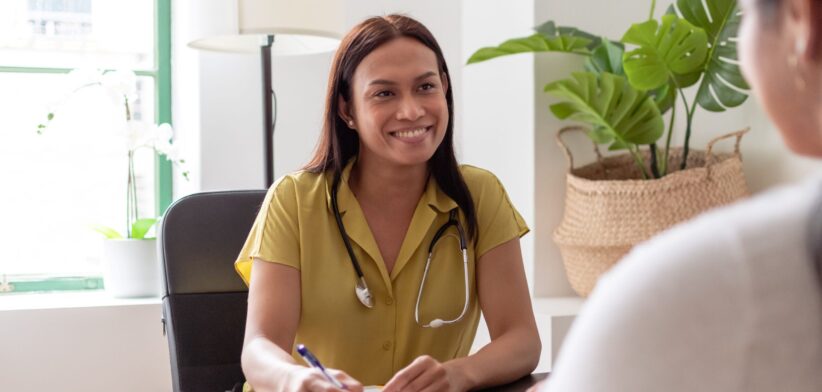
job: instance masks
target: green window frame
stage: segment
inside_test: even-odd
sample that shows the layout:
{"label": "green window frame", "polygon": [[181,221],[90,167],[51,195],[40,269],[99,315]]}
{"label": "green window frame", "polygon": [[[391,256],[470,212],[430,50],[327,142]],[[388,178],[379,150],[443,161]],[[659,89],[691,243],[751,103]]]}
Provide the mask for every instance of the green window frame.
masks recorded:
{"label": "green window frame", "polygon": [[[155,81],[155,120],[159,123],[172,123],[171,92],[171,0],[155,0],[155,68],[151,70],[141,70],[135,71],[136,75],[153,77]],[[98,276],[57,276],[33,279],[2,275],[0,279],[0,294],[11,293],[55,291],[98,290],[103,287],[102,278]],[[163,157],[155,154],[155,183],[156,215],[161,216],[172,202],[173,192],[172,164]],[[58,74],[71,72],[69,68],[22,67],[0,66],[0,72],[9,73],[43,73]]]}

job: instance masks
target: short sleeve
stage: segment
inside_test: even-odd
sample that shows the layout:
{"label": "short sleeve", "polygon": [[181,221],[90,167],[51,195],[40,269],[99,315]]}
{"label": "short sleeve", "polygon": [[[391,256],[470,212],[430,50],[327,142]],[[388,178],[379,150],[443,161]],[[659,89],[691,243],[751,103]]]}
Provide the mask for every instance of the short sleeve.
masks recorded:
{"label": "short sleeve", "polygon": [[477,259],[492,249],[512,239],[521,237],[530,231],[527,224],[511,202],[503,186],[496,176],[487,171],[468,166],[464,174],[466,181],[469,185],[475,205],[478,229],[478,240],[475,246],[475,254]]}
{"label": "short sleeve", "polygon": [[291,177],[287,176],[282,178],[272,185],[268,192],[242,249],[235,263],[235,269],[247,285],[250,281],[252,263],[254,258],[285,265],[300,269],[299,225],[297,195],[294,181]]}

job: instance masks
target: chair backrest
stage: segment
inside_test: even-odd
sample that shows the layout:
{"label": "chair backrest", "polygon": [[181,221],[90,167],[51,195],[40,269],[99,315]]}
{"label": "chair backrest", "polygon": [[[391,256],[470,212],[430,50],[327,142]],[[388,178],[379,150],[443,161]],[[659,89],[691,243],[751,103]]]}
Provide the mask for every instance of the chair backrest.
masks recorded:
{"label": "chair backrest", "polygon": [[249,191],[208,192],[195,194],[182,198],[169,207],[161,223],[158,236],[160,240],[159,251],[164,270],[163,322],[168,338],[174,391],[220,391],[231,390],[235,384],[244,380],[240,363],[247,308],[247,288],[234,270],[233,263],[242,247],[265,196],[265,190]]}

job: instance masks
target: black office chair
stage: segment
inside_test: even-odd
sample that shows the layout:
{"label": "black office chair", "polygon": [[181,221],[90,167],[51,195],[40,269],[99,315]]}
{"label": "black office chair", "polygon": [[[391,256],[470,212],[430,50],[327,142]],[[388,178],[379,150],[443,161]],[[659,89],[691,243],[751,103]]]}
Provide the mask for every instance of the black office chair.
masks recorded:
{"label": "black office chair", "polygon": [[233,264],[248,234],[265,195],[265,190],[198,193],[182,198],[169,207],[161,223],[158,236],[160,240],[159,251],[164,270],[163,325],[168,337],[174,391],[224,391],[239,388],[244,380],[240,362],[247,309],[247,288],[234,270]]}

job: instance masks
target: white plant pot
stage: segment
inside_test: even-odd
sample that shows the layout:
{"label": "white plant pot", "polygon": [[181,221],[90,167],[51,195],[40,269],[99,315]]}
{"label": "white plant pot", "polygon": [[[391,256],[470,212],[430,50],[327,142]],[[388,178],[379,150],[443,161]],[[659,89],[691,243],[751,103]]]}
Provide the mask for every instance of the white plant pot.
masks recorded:
{"label": "white plant pot", "polygon": [[104,286],[107,293],[114,297],[119,298],[159,297],[160,293],[160,268],[158,259],[156,255],[156,239],[108,239],[103,241]]}

